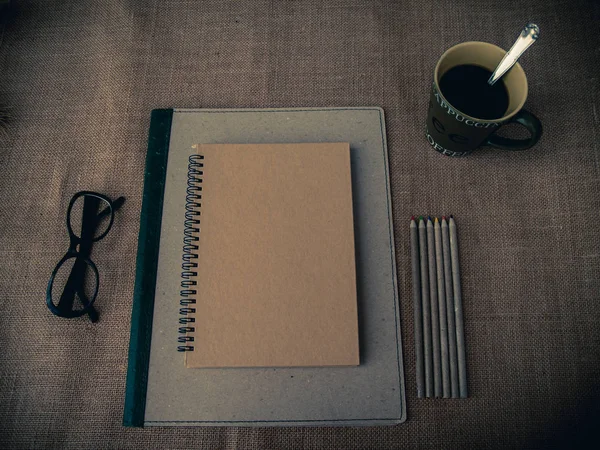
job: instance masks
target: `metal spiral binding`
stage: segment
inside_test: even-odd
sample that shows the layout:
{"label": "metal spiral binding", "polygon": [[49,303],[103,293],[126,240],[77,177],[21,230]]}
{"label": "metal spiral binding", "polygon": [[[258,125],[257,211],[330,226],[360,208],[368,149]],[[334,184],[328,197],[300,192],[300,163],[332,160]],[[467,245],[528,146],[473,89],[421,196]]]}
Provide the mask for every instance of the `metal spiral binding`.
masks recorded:
{"label": "metal spiral binding", "polygon": [[194,337],[187,334],[195,330],[194,325],[196,319],[192,316],[196,311],[195,304],[197,291],[195,287],[197,283],[194,278],[197,274],[198,245],[200,228],[200,211],[202,195],[202,179],[204,163],[204,156],[195,154],[189,157],[188,174],[186,197],[182,265],[180,298],[179,321],[179,332],[178,343],[183,344],[176,347],[179,352],[193,351]]}

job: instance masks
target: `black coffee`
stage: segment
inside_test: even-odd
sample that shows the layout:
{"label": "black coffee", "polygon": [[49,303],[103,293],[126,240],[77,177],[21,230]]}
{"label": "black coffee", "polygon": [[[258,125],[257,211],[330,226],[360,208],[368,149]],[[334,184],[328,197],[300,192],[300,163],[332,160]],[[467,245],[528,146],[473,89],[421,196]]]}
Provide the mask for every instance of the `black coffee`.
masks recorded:
{"label": "black coffee", "polygon": [[492,74],[488,69],[474,65],[459,65],[448,70],[443,76],[439,83],[442,94],[454,108],[472,117],[487,120],[497,119],[503,116],[508,108],[509,98],[507,90],[502,79],[497,81],[493,86],[488,85],[488,80]]}

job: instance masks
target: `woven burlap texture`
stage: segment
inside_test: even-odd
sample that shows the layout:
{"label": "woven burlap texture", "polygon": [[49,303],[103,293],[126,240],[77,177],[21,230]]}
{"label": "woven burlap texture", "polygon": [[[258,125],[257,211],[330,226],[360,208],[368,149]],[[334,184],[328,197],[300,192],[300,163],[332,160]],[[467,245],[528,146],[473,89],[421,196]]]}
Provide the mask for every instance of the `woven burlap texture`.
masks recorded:
{"label": "woven burlap texture", "polygon": [[[11,119],[0,149],[0,446],[14,448],[261,448],[524,447],[581,442],[598,417],[600,364],[599,300],[600,234],[597,219],[600,202],[598,42],[599,4],[593,1],[369,1],[365,0],[142,2],[112,0],[83,2],[62,0],[45,2],[13,1],[6,17],[0,52],[0,105],[9,108]],[[121,426],[139,218],[150,110],[162,107],[290,107],[382,105],[386,112],[407,389],[408,423],[392,428],[196,428],[126,429]],[[448,159],[431,150],[423,134],[433,67],[445,49],[464,40],[482,40],[509,48],[523,24],[535,19],[541,29],[541,39],[521,60],[530,82],[526,107],[543,121],[545,133],[535,150],[515,153],[486,149],[464,159]],[[416,400],[408,227],[411,214],[454,214],[459,224],[470,399],[459,401]],[[50,271],[69,246],[64,217],[70,196],[82,188],[127,198],[109,235],[93,249],[92,258],[100,268],[99,323],[52,317],[43,300]]]}

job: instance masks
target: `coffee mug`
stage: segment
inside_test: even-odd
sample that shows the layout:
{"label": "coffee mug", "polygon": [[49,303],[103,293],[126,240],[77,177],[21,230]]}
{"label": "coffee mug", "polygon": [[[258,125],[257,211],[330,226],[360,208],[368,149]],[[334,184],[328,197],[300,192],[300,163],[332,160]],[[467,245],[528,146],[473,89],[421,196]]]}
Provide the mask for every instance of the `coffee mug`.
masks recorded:
{"label": "coffee mug", "polygon": [[[506,51],[492,44],[481,42],[465,42],[450,48],[442,55],[435,68],[427,121],[426,136],[428,141],[433,148],[444,155],[456,157],[467,155],[481,146],[487,145],[506,150],[527,150],[537,143],[542,133],[542,123],[532,114],[522,108],[527,98],[528,90],[527,78],[521,66],[517,62],[496,84],[505,98],[499,98],[499,102],[493,101],[494,105],[486,105],[490,98],[470,98],[472,111],[462,111],[450,102],[444,94],[444,89],[449,93],[457,89],[465,88],[465,92],[452,92],[455,102],[463,103],[461,107],[465,108],[462,95],[470,95],[468,82],[459,74],[452,76],[448,72],[453,68],[455,73],[466,68],[458,66],[476,66],[474,70],[482,70],[483,74],[492,73],[505,55]],[[496,131],[503,125],[509,123],[517,123],[525,127],[531,135],[528,139],[511,139],[497,135]],[[506,105],[506,110],[497,118],[482,118],[475,115],[487,115],[489,107],[495,107],[498,102],[501,109]],[[445,79],[443,89],[439,85],[445,74],[449,75],[450,80]],[[472,115],[473,111],[481,111]],[[502,106],[502,101],[507,103]]]}

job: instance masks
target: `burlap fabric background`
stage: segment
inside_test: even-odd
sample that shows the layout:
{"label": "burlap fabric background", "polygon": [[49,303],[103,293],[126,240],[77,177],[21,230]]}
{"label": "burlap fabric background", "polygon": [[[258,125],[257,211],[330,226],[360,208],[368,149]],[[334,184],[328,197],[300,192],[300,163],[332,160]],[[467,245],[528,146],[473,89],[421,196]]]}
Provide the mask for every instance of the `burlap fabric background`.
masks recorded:
{"label": "burlap fabric background", "polygon": [[[147,448],[240,448],[523,447],[583,444],[598,423],[600,395],[600,233],[598,225],[600,206],[599,2],[583,1],[327,1],[64,1],[15,2],[6,20],[0,52],[0,104],[9,108],[12,117],[7,134],[0,143],[0,447]],[[121,425],[138,226],[150,109],[164,107],[283,107],[380,105],[386,110],[402,317],[409,420],[405,425],[385,428],[299,428],[269,429],[204,428],[124,429]],[[448,159],[430,149],[423,132],[433,66],[445,48],[464,40],[484,40],[509,48],[521,26],[531,19],[541,26],[541,40],[521,60],[529,79],[530,95],[526,107],[541,118],[546,132],[535,150],[519,153],[485,150],[465,159]],[[455,214],[460,229],[470,399],[463,401],[418,401],[415,396],[410,268],[407,231],[410,214]],[[102,319],[96,326],[83,319],[69,321],[52,316],[43,304],[48,274],[69,245],[63,218],[71,195],[82,188],[128,198],[109,236],[93,249],[92,257],[101,270],[102,283],[97,305]]]}

